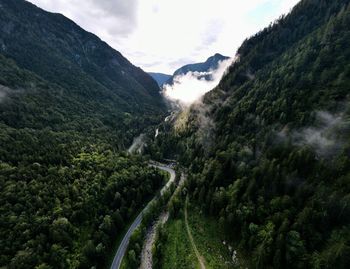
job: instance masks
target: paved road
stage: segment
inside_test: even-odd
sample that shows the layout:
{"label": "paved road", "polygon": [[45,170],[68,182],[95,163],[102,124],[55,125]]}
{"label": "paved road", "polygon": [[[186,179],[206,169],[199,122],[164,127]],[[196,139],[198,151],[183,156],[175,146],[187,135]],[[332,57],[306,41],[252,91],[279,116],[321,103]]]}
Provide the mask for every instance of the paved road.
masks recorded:
{"label": "paved road", "polygon": [[[140,224],[142,220],[142,216],[144,211],[147,210],[148,205],[155,199],[155,197],[143,210],[137,217],[131,225],[128,230],[119,246],[116,254],[113,260],[113,262],[110,268],[113,269],[119,269],[121,265],[122,260],[126,252],[130,237],[133,232]],[[166,185],[162,188],[161,192],[161,196],[167,190],[172,182],[174,182],[176,176],[175,172],[172,168],[165,165],[161,165],[151,164],[151,166],[158,168],[169,173],[170,174],[170,178]]]}
{"label": "paved road", "polygon": [[[156,235],[156,231],[159,225],[164,224],[167,222],[169,216],[169,212],[167,210],[162,212],[157,222],[153,224],[151,228],[148,230],[145,241],[144,242],[141,254],[141,264],[139,268],[140,269],[152,269],[153,262],[152,257],[152,248],[155,240]],[[173,193],[169,201],[170,204],[170,202],[177,194],[181,189],[184,183],[186,178],[184,174],[183,173],[177,187]]]}
{"label": "paved road", "polygon": [[173,183],[175,179],[176,175],[174,170],[170,167],[165,165],[157,165],[151,164],[151,166],[158,168],[169,173],[170,174],[170,178],[166,185],[161,189],[161,195],[163,195],[166,190],[170,187],[171,183]]}

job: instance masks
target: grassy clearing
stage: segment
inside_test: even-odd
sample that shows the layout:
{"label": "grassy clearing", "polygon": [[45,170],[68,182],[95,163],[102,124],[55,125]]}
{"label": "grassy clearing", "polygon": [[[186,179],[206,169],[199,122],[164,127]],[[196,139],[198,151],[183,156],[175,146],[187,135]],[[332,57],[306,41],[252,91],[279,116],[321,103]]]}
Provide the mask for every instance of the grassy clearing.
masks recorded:
{"label": "grassy clearing", "polygon": [[164,246],[164,258],[162,262],[162,268],[166,269],[181,268],[199,268],[198,262],[194,252],[193,251],[189,240],[186,231],[185,223],[183,219],[178,219],[169,221],[166,225],[166,231],[168,240]]}
{"label": "grassy clearing", "polygon": [[[188,204],[188,221],[191,232],[196,245],[201,256],[204,257],[206,269],[227,268],[234,268],[227,245],[223,245],[224,235],[223,231],[219,227],[216,219],[206,217],[201,214],[199,209]],[[184,216],[183,213],[179,219],[169,220],[165,227],[165,231],[167,235],[167,239],[163,246],[162,268],[166,269],[175,268],[181,269],[196,268],[200,268],[197,258],[190,243],[186,229]]]}
{"label": "grassy clearing", "polygon": [[227,246],[223,246],[221,238],[218,235],[217,221],[207,220],[203,222],[203,218],[196,216],[190,220],[190,224],[192,231],[193,236],[200,254],[204,257],[207,269],[212,268],[232,268],[233,266],[231,262],[232,261],[228,251]]}
{"label": "grassy clearing", "polygon": [[188,197],[186,197],[185,207],[184,210],[184,214],[185,224],[187,232],[188,238],[190,241],[193,251],[194,251],[198,261],[201,269],[206,269],[205,262],[204,258],[202,257],[197,248],[196,244],[192,235],[191,228],[188,221],[188,209],[187,211],[188,203]]}
{"label": "grassy clearing", "polygon": [[232,260],[227,246],[223,245],[222,241],[223,242],[225,238],[224,233],[220,228],[216,219],[203,216],[198,208],[191,207],[189,203],[188,210],[188,221],[191,231],[193,238],[200,254],[205,260],[205,265],[207,269],[213,268],[233,268]]}

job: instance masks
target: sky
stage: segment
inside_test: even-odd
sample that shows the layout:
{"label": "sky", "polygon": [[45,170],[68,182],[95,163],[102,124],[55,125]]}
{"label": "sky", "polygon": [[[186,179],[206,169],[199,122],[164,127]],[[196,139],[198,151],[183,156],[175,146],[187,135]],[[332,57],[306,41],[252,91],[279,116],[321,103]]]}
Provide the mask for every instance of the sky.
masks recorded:
{"label": "sky", "polygon": [[209,57],[216,53],[220,53],[227,56],[234,57],[236,51],[245,39],[267,26],[283,14],[287,13],[300,0],[165,0],[34,0],[29,1],[48,11],[60,13],[71,19],[84,29],[97,35],[115,49],[119,51],[134,64],[149,72],[159,72],[171,74],[178,68],[186,64],[198,62],[203,62]]}

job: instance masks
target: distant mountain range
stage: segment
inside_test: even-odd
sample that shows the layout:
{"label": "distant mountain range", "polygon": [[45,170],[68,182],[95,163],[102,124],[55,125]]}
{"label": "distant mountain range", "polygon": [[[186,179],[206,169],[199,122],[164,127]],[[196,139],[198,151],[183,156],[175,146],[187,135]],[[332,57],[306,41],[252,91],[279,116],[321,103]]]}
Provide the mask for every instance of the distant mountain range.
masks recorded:
{"label": "distant mountain range", "polygon": [[216,53],[216,54],[208,58],[205,62],[199,63],[189,64],[182,67],[178,69],[174,72],[173,77],[185,74],[189,72],[207,72],[213,69],[217,69],[219,64],[219,62],[230,59],[229,58],[229,57]]}
{"label": "distant mountain range", "polygon": [[[227,60],[231,57],[224,56],[218,53],[216,53],[216,54],[208,58],[205,62],[199,63],[189,64],[182,67],[176,70],[172,76],[172,77],[167,80],[164,84],[173,84],[173,81],[176,76],[179,76],[187,74],[189,72],[209,72],[210,70],[214,70],[218,68],[220,62],[225,61],[223,60]],[[202,76],[206,78],[206,80],[210,80],[211,79],[210,75],[204,75]]]}
{"label": "distant mountain range", "polygon": [[[214,70],[218,68],[220,62],[225,61],[223,60],[227,60],[231,57],[224,56],[218,53],[216,53],[216,54],[208,58],[205,62],[190,64],[188,64],[176,70],[173,74],[174,75],[169,75],[161,73],[153,73],[149,72],[148,74],[152,76],[154,80],[156,80],[158,84],[160,87],[165,84],[173,84],[173,81],[176,76],[184,75],[188,73],[189,72],[198,72],[203,73],[210,72],[210,70]],[[207,80],[211,80],[211,76],[207,74],[205,76],[205,74],[201,76],[198,77],[203,77]]]}
{"label": "distant mountain range", "polygon": [[168,80],[173,76],[171,75],[161,73],[157,73],[149,72],[147,73],[157,82],[159,86],[161,86]]}

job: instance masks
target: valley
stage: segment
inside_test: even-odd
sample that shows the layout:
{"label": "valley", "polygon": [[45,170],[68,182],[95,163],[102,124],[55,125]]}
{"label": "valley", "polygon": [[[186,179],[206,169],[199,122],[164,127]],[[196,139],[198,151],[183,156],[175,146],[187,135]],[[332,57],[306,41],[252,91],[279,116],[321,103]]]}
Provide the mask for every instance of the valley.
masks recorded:
{"label": "valley", "polygon": [[[126,5],[119,1],[87,1],[77,9],[75,1],[0,0],[0,269],[66,269],[101,268],[146,269],[311,268],[316,269],[331,268],[348,269],[350,263],[350,0],[302,0],[293,2],[293,8],[262,29],[261,23],[269,18],[279,1],[252,2],[239,4],[223,1],[222,6],[208,0],[195,7],[188,1],[172,25],[167,24],[179,5],[165,1],[143,2],[131,1]],[[243,40],[227,57],[215,51],[236,41]],[[230,10],[245,13],[231,21],[233,15],[225,13]],[[38,6],[46,6],[65,13],[48,12]],[[175,33],[181,33],[174,45],[169,41]],[[97,36],[97,32],[108,40],[108,44]],[[161,23],[170,27],[158,30]],[[95,25],[96,18],[101,19],[101,25]],[[157,30],[158,39],[150,35]],[[260,30],[254,33],[254,22]],[[225,28],[230,21],[231,31]],[[241,32],[237,32],[237,21]]]}

